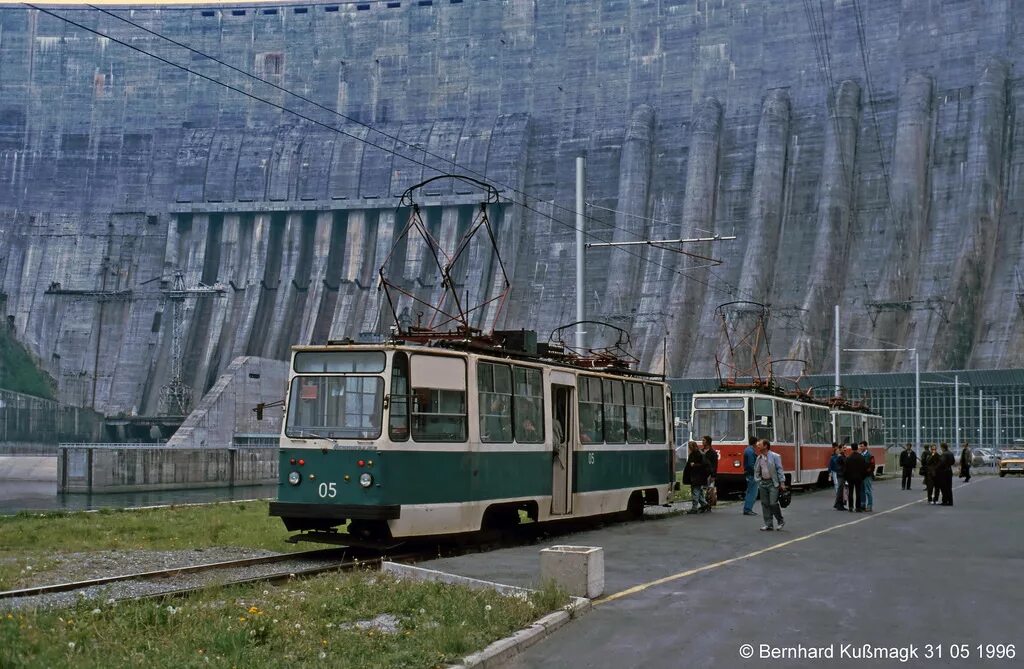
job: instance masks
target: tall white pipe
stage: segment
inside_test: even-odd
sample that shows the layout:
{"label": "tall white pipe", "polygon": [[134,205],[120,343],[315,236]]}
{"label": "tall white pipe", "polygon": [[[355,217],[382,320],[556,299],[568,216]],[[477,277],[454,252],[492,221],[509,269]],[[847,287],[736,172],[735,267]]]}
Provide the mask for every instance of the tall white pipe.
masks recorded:
{"label": "tall white pipe", "polygon": [[997,399],[995,402],[995,436],[992,447],[998,449],[1000,446],[1001,410],[1001,402]]}
{"label": "tall white pipe", "polygon": [[834,383],[835,387],[835,396],[840,397],[840,334],[839,311],[839,305],[834,305],[835,355]]}
{"label": "tall white pipe", "polygon": [[921,452],[921,412],[920,389],[920,379],[919,352],[916,348],[914,351],[915,363],[915,449],[919,456]]}
{"label": "tall white pipe", "polygon": [[[585,219],[584,212],[585,202],[584,198],[585,182],[585,158],[580,156],[576,158],[576,321],[584,321],[584,231]],[[578,351],[582,351],[584,344],[584,327],[582,323],[578,323],[576,327],[576,338],[575,345]]]}
{"label": "tall white pipe", "polygon": [[979,388],[978,394],[979,416],[979,427],[978,446],[981,447],[983,446],[983,391]]}
{"label": "tall white pipe", "polygon": [[961,439],[960,428],[959,403],[959,378],[957,374],[954,377],[955,413],[955,426],[956,442],[958,445],[962,443]]}

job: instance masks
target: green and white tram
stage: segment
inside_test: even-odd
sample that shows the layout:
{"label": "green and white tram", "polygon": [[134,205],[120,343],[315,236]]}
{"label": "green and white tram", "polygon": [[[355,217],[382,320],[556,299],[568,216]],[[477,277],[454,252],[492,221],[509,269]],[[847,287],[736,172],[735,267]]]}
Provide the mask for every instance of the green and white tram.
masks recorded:
{"label": "green and white tram", "polygon": [[445,345],[420,345],[395,341],[382,344],[338,344],[294,347],[280,443],[278,499],[269,506],[271,515],[281,517],[288,530],[305,532],[297,538],[342,543],[356,538],[372,541],[462,533],[519,523],[521,511],[537,522],[628,512],[639,516],[644,506],[667,503],[674,481],[670,392],[663,380],[621,368],[590,368],[544,354]]}

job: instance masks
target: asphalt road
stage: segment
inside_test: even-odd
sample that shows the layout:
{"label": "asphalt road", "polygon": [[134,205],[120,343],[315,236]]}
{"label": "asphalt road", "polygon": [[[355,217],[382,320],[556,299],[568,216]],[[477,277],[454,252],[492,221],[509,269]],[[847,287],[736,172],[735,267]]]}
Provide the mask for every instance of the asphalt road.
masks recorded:
{"label": "asphalt road", "polygon": [[[1021,666],[1024,648],[1024,481],[1020,478],[977,477],[954,491],[955,507],[925,505],[919,478],[914,491],[901,491],[898,480],[875,482],[875,513],[855,514],[833,511],[828,491],[798,495],[786,513],[785,532],[760,532],[761,519],[741,516],[739,505],[721,507],[713,513],[607,527],[550,542],[602,546],[605,550],[607,587],[593,610],[516,657],[506,666],[517,669],[548,667],[608,668],[647,667],[1004,667]],[[430,566],[471,576],[518,584],[536,582],[539,546],[433,562]],[[1013,644],[1015,658],[985,659],[982,654],[1006,652],[996,644]],[[872,647],[873,658],[856,657],[865,644]],[[748,643],[755,655],[748,660],[740,655]]]}

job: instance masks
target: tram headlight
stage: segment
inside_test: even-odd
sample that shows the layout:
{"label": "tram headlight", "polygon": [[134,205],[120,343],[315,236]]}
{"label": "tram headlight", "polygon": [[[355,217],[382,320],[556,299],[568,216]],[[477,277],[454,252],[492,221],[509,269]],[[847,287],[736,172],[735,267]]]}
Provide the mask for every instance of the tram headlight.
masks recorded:
{"label": "tram headlight", "polygon": [[359,478],[359,482],[362,487],[367,488],[371,486],[373,482],[373,476],[368,472],[363,472]]}
{"label": "tram headlight", "polygon": [[292,485],[298,485],[301,481],[301,475],[296,471],[291,471],[288,476],[288,482]]}

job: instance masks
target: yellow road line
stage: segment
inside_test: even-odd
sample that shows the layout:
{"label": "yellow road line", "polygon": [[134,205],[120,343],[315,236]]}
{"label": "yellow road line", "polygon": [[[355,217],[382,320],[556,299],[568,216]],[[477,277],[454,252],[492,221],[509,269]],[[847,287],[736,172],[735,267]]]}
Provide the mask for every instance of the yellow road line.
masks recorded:
{"label": "yellow road line", "polygon": [[[599,606],[643,591],[653,587],[754,557],[846,527],[858,524],[908,507],[926,500],[918,499],[884,511],[866,515],[851,521],[835,525],[795,538],[742,555],[670,575],[645,583],[634,586],[593,601],[593,606]],[[953,489],[959,489],[971,483],[963,483]]]}

